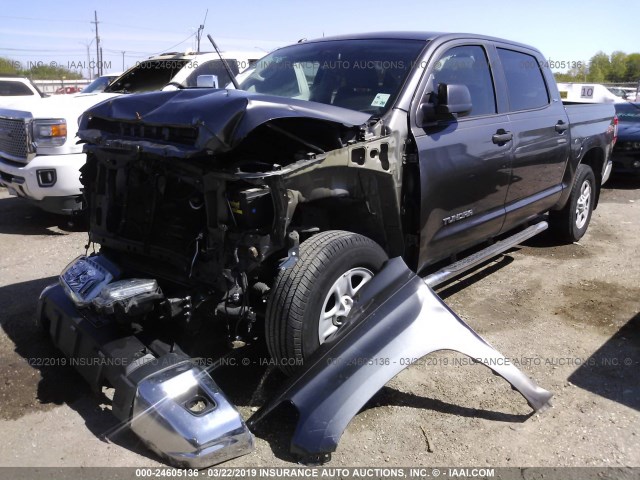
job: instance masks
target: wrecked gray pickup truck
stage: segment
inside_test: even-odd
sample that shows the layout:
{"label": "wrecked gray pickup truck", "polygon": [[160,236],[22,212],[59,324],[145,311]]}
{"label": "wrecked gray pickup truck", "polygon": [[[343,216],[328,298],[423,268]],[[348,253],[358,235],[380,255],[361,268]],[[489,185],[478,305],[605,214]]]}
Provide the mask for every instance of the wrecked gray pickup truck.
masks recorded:
{"label": "wrecked gray pickup truck", "polygon": [[[312,461],[326,461],[352,417],[380,387],[405,367],[399,357],[419,358],[435,350],[454,349],[482,362],[509,381],[537,411],[547,405],[551,394],[535,385],[449,310],[430,288],[547,228],[544,213],[560,237],[572,242],[584,235],[602,183],[607,179],[615,133],[612,106],[564,107],[542,55],[529,47],[487,37],[420,33],[393,33],[322,39],[279,49],[261,60],[236,89],[186,89],[110,99],[81,116],[79,134],[88,158],[81,175],[90,218],[89,243],[100,244],[100,253],[76,259],[41,296],[38,318],[66,356],[95,360],[79,364],[78,370],[97,391],[106,384],[115,388],[112,411],[153,449],[177,465],[203,467],[252,451],[253,435],[208,372],[191,359],[190,345],[175,333],[197,328],[194,319],[224,325],[230,349],[264,338],[273,361],[292,378],[248,423],[252,429],[282,401],[294,404],[300,415],[291,450]],[[484,241],[491,245],[422,279],[417,274]],[[495,244],[491,240],[513,229],[518,231]]]}

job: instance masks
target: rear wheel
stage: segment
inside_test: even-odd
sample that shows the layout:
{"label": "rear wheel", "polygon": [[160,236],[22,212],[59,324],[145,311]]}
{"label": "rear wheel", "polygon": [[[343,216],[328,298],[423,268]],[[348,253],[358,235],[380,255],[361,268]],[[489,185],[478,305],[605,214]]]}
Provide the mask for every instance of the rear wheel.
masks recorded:
{"label": "rear wheel", "polygon": [[377,243],[361,235],[344,231],[327,231],[314,236],[301,244],[299,259],[292,268],[278,272],[268,304],[265,324],[267,345],[271,355],[277,362],[281,370],[287,374],[292,374],[323,343],[340,328],[352,307],[355,295],[380,269],[388,256]]}
{"label": "rear wheel", "polygon": [[550,226],[553,233],[561,240],[571,243],[580,240],[587,230],[592,214],[595,199],[596,187],[595,176],[590,166],[581,164],[578,167],[576,175],[569,199],[562,210],[550,212]]}

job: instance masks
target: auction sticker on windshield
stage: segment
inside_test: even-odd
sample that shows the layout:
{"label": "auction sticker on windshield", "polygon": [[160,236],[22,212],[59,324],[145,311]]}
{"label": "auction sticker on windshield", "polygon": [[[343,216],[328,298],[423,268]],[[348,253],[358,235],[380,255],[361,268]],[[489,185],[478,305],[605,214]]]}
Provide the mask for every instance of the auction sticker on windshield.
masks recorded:
{"label": "auction sticker on windshield", "polygon": [[384,107],[386,104],[390,96],[390,94],[384,93],[378,93],[375,97],[371,104],[371,106],[378,107]]}

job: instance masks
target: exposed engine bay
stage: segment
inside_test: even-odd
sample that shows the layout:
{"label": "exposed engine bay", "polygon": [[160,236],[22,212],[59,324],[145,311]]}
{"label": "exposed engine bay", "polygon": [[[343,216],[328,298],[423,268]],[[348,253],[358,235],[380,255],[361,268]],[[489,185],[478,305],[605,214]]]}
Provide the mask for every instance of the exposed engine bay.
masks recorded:
{"label": "exposed engine bay", "polygon": [[[398,197],[385,198],[384,192],[397,192],[397,159],[389,158],[389,144],[395,141],[383,125],[367,126],[367,114],[330,106],[315,111],[278,97],[254,99],[244,91],[219,91],[205,95],[200,91],[163,92],[138,96],[139,102],[127,102],[125,111],[118,101],[106,102],[84,115],[79,136],[86,142],[87,159],[81,178],[90,213],[90,241],[101,245],[101,253],[127,269],[123,278],[156,277],[171,296],[171,305],[191,303],[193,309],[179,308],[181,314],[202,308],[252,325],[268,291],[274,272],[295,262],[299,243],[317,231],[348,226],[354,214],[361,218],[359,230],[394,250],[400,250],[399,236],[388,234],[399,227]],[[203,112],[208,107],[216,113],[210,118],[190,118],[188,127],[181,125],[183,100],[200,97]],[[161,107],[146,110],[157,102],[156,96],[165,97]],[[165,126],[168,116],[177,126]]]}

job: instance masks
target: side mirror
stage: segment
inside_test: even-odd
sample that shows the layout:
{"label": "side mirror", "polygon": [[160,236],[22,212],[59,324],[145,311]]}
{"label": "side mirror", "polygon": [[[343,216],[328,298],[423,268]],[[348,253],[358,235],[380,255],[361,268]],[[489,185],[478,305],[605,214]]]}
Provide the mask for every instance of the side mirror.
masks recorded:
{"label": "side mirror", "polygon": [[196,86],[199,88],[218,88],[218,77],[215,75],[197,75]]}
{"label": "side mirror", "polygon": [[[462,84],[446,84],[440,83],[436,94],[430,92],[428,100],[420,105],[420,110],[422,118],[421,123],[425,126],[436,123],[442,120],[451,120],[469,114],[472,108],[471,96],[468,87]],[[435,103],[433,100],[435,96]]]}

